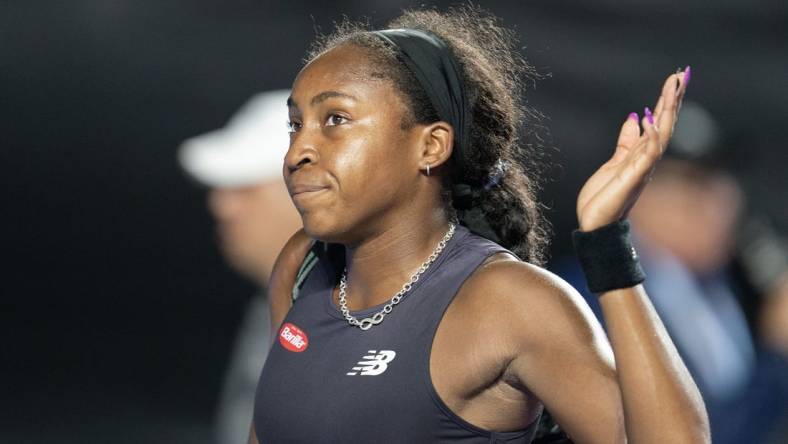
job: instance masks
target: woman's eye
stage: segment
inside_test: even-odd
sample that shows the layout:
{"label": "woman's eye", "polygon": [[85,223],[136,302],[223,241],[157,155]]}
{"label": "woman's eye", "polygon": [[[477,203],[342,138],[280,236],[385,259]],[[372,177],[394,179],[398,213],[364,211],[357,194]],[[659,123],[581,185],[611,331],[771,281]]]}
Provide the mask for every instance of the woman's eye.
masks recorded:
{"label": "woman's eye", "polygon": [[348,119],[340,115],[336,114],[331,114],[326,121],[326,126],[335,126],[347,123]]}
{"label": "woman's eye", "polygon": [[286,122],[288,133],[294,133],[298,131],[301,127],[301,126],[300,122],[290,120]]}

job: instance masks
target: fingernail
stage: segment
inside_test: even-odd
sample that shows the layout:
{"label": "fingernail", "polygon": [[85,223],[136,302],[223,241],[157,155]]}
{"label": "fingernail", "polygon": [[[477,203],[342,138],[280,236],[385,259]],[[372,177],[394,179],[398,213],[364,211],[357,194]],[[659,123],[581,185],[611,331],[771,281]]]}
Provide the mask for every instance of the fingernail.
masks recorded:
{"label": "fingernail", "polygon": [[689,84],[691,77],[691,68],[688,64],[684,70],[684,82],[685,86]]}
{"label": "fingernail", "polygon": [[647,106],[644,110],[644,113],[647,120],[650,125],[654,125],[654,120],[652,112]]}
{"label": "fingernail", "polygon": [[628,115],[628,118],[633,120],[636,122],[640,121],[639,120],[639,117],[637,113],[633,112]]}

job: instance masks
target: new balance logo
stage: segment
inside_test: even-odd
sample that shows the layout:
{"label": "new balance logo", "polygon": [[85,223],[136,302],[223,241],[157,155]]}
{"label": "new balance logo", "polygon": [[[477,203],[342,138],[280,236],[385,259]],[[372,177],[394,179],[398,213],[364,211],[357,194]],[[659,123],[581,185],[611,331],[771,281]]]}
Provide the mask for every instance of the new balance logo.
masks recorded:
{"label": "new balance logo", "polygon": [[381,350],[377,353],[376,350],[368,350],[369,355],[363,356],[362,360],[346,374],[351,376],[359,374],[362,375],[379,375],[386,371],[388,364],[393,361],[396,355],[396,352],[389,350]]}

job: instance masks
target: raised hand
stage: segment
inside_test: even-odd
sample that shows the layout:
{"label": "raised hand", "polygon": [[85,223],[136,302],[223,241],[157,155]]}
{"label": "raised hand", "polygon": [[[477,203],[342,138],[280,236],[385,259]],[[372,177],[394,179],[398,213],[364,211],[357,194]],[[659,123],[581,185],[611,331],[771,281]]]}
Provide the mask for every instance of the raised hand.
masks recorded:
{"label": "raised hand", "polygon": [[598,169],[588,180],[579,193],[576,210],[580,229],[584,231],[590,231],[624,218],[632,207],[649,179],[653,170],[668,144],[691,73],[689,65],[685,69],[667,77],[653,113],[649,108],[645,108],[644,116],[639,123],[637,114],[633,113],[627,118],[621,129],[613,156]]}

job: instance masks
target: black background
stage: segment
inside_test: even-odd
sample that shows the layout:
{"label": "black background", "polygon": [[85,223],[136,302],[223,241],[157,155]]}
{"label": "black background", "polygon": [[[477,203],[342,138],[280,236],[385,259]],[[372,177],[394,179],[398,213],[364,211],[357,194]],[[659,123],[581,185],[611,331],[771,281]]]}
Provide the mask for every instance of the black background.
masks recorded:
{"label": "black background", "polygon": [[[2,172],[2,293],[0,415],[0,442],[123,443],[154,442],[210,442],[210,425],[219,384],[244,301],[255,289],[225,267],[215,246],[211,220],[205,210],[203,191],[188,181],[175,163],[175,149],[183,139],[220,126],[253,92],[289,86],[317,29],[327,30],[345,14],[355,18],[367,16],[380,27],[410,2],[328,2],[72,0],[68,2],[10,1],[0,2],[0,168]],[[547,1],[483,3],[519,31],[526,56],[547,77],[529,92],[528,100],[550,118],[546,155],[555,165],[547,170],[544,197],[556,233],[553,256],[568,252],[568,233],[574,226],[574,198],[583,180],[610,154],[619,125],[628,113],[652,104],[665,74],[690,63],[694,69],[689,97],[706,105],[739,141],[729,165],[746,186],[753,207],[770,215],[785,233],[788,223],[785,206],[788,99],[788,58],[785,54],[787,5],[777,1],[598,1],[593,2]]]}

